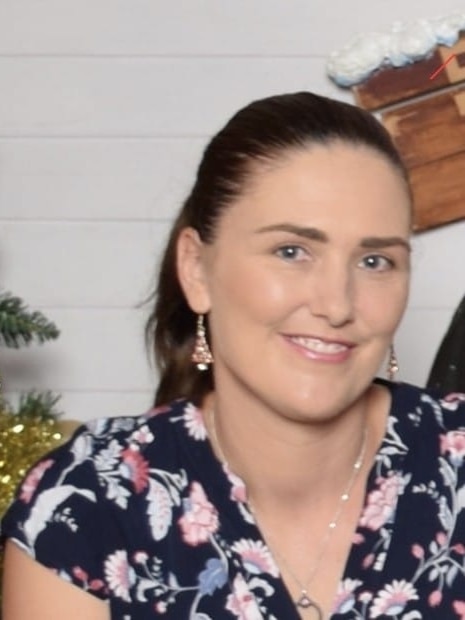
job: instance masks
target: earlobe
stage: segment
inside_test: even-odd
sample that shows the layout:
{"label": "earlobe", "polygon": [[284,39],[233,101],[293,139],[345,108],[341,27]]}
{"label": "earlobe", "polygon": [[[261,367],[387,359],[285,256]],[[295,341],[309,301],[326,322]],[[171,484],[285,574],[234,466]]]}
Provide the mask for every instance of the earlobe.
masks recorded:
{"label": "earlobe", "polygon": [[177,252],[176,256],[177,264],[177,273],[180,284],[190,308],[196,313],[206,314],[210,308],[210,304],[206,280],[205,265],[205,247],[197,231],[193,227],[183,228],[179,235],[177,243]]}

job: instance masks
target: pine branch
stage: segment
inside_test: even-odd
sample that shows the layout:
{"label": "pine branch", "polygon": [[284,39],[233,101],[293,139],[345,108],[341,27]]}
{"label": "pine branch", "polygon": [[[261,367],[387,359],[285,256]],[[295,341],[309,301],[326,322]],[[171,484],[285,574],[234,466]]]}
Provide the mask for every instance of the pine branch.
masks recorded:
{"label": "pine branch", "polygon": [[27,393],[21,395],[17,409],[13,414],[27,417],[44,420],[55,418],[63,414],[62,412],[58,412],[55,407],[61,397],[49,391],[44,392],[30,391]]}
{"label": "pine branch", "polygon": [[19,297],[12,296],[10,293],[0,293],[0,345],[12,348],[18,348],[29,345],[34,341],[41,343],[55,339],[59,336],[59,332],[54,323],[50,322],[43,314],[37,311],[30,312]]}

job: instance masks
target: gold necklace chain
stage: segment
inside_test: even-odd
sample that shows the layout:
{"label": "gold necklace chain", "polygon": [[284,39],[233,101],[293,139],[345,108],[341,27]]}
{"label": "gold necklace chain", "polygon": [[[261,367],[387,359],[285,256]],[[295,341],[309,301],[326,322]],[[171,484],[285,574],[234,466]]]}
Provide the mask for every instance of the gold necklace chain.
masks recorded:
{"label": "gold necklace chain", "polygon": [[[301,590],[300,596],[294,602],[297,608],[305,609],[307,610],[312,609],[318,614],[318,620],[323,620],[324,616],[321,607],[309,596],[308,591],[309,586],[313,579],[320,564],[322,558],[331,538],[332,533],[336,528],[345,505],[347,504],[350,498],[357,476],[363,465],[366,453],[367,439],[367,430],[365,426],[363,433],[358,454],[351,471],[351,475],[345,488],[339,499],[339,501],[332,519],[328,524],[326,533],[322,541],[313,567],[307,580],[303,583],[295,574],[291,569],[288,562],[273,544],[273,551],[279,558],[282,564]],[[229,468],[228,462],[223,451],[218,435],[216,427],[216,422],[214,410],[210,409],[209,414],[209,418],[212,437],[221,460]],[[249,497],[248,504],[256,524],[258,524],[257,513]],[[262,529],[265,538],[269,543],[273,542],[271,537]]]}

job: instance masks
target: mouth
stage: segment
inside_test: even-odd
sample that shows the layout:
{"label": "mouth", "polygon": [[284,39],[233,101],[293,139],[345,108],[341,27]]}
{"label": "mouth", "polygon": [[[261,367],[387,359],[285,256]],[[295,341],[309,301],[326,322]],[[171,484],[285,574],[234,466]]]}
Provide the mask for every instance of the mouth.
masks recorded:
{"label": "mouth", "polygon": [[344,361],[349,357],[351,350],[355,347],[354,343],[337,340],[332,340],[306,336],[289,335],[285,335],[284,338],[291,346],[302,354],[312,359],[337,362]]}

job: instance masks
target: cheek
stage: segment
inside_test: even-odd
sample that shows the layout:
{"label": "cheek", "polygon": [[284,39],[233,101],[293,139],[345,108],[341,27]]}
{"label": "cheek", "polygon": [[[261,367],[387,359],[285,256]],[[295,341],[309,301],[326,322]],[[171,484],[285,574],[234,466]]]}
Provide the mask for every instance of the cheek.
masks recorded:
{"label": "cheek", "polygon": [[365,287],[359,296],[358,301],[358,312],[359,316],[363,317],[365,322],[381,332],[392,333],[398,326],[402,318],[408,299],[408,278],[403,278],[386,286],[381,286],[377,287],[369,286]]}
{"label": "cheek", "polygon": [[249,263],[243,265],[236,263],[234,268],[223,269],[218,275],[215,297],[222,303],[226,303],[230,309],[234,309],[240,314],[269,317],[271,321],[273,316],[278,317],[283,310],[292,306],[293,301],[296,297],[296,291],[302,288],[294,286],[291,279],[284,274]]}

